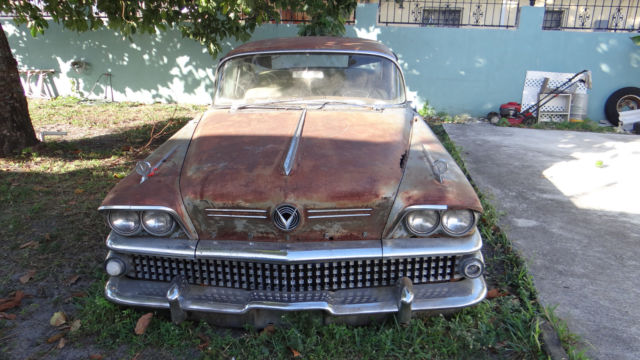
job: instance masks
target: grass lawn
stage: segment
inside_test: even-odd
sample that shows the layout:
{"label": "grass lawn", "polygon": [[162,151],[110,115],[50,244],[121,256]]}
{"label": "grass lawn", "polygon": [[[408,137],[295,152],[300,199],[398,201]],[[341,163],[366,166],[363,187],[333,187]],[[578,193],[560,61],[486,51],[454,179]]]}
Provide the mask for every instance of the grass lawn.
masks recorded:
{"label": "grass lawn", "polygon": [[[290,325],[261,330],[216,328],[205,323],[185,322],[176,327],[169,321],[167,312],[155,311],[145,335],[134,335],[135,322],[147,311],[121,307],[107,302],[101,294],[105,279],[102,264],[106,250],[103,242],[109,230],[96,210],[105,195],[133,166],[189,120],[205,109],[201,106],[156,104],[146,105],[129,103],[81,104],[75,99],[64,98],[52,101],[30,101],[30,110],[35,129],[68,131],[65,141],[51,139],[14,157],[0,159],[0,240],[0,253],[4,254],[0,266],[0,299],[10,299],[22,291],[25,295],[18,305],[0,313],[0,358],[171,358],[178,357],[201,358],[359,358],[487,358],[544,359],[548,357],[542,350],[540,325],[545,313],[536,300],[536,294],[525,266],[497,225],[497,211],[483,198],[485,213],[479,224],[485,243],[484,252],[492,297],[475,306],[450,315],[416,318],[407,326],[400,326],[393,320],[367,326],[323,325],[315,314],[290,314],[285,319]],[[583,358],[582,353],[572,352],[575,339],[558,320],[553,320],[572,358]],[[440,125],[433,128],[456,158],[461,159]],[[52,326],[50,320],[55,312],[65,312],[64,324]]]}

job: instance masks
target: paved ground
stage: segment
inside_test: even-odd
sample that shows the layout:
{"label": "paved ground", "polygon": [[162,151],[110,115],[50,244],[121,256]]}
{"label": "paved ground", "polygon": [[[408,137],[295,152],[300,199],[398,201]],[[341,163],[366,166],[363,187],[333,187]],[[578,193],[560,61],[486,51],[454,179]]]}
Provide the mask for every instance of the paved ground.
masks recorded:
{"label": "paved ground", "polygon": [[542,303],[546,306],[557,306],[556,313],[567,321],[571,330],[581,336],[589,345],[588,356],[598,359],[640,359],[640,136],[506,128],[483,124],[447,124],[445,128],[454,142],[462,148],[467,167],[480,190],[491,197],[494,205],[504,213],[501,223],[508,236],[527,261]]}

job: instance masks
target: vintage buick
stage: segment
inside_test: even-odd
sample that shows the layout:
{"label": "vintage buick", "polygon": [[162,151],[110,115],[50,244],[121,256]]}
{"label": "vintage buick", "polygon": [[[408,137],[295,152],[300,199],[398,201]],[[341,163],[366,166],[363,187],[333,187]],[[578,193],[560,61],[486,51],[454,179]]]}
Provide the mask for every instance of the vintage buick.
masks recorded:
{"label": "vintage buick", "polygon": [[378,42],[360,39],[317,37],[268,40],[248,43],[229,52],[218,64],[212,107],[187,124],[110,191],[100,208],[112,230],[106,241],[109,251],[104,264],[109,277],[105,291],[108,300],[130,306],[169,309],[174,323],[193,315],[207,315],[211,321],[234,327],[249,323],[259,327],[277,321],[285,311],[319,311],[327,321],[361,322],[395,313],[401,322],[409,321],[413,312],[456,309],[478,303],[486,294],[481,236],[476,226],[482,207],[472,187],[425,122],[406,101],[404,76],[393,52]]}

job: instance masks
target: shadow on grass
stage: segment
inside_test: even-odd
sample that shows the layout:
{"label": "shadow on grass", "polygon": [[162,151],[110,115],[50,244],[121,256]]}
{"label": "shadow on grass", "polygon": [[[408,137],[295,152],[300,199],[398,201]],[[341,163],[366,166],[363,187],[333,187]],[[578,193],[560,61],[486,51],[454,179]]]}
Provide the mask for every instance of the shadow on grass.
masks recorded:
{"label": "shadow on grass", "polygon": [[[36,146],[22,150],[21,156],[16,156],[12,160],[20,161],[34,155],[39,157],[56,158],[64,160],[83,159],[103,159],[115,156],[123,156],[128,152],[132,152],[138,156],[145,155],[168,139],[172,135],[193,118],[189,117],[175,117],[161,121],[136,127],[132,127],[113,132],[109,134],[67,141],[68,140],[58,140],[42,142]],[[151,136],[153,139],[150,143]]]}

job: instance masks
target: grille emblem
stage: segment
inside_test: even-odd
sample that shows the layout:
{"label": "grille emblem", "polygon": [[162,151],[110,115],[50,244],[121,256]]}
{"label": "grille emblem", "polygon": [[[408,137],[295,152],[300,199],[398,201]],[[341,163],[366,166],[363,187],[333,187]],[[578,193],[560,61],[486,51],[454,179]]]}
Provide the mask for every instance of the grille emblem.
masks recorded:
{"label": "grille emblem", "polygon": [[293,206],[284,204],[276,207],[273,216],[273,221],[275,226],[279,229],[285,231],[290,231],[294,229],[299,225],[300,221],[300,212]]}

